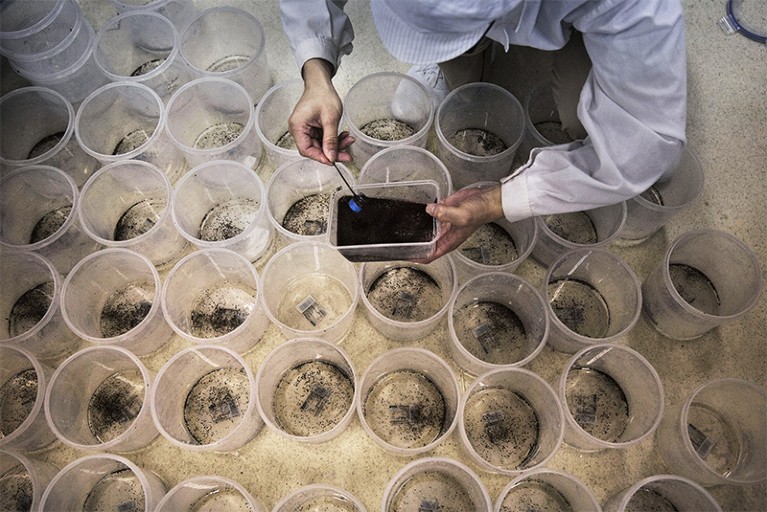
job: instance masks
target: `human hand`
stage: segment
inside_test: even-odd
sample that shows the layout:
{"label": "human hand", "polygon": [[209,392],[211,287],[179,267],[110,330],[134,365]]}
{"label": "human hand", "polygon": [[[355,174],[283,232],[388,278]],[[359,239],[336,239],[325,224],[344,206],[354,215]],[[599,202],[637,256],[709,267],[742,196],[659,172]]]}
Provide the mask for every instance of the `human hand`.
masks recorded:
{"label": "human hand", "polygon": [[500,185],[487,188],[464,188],[445,198],[441,202],[428,204],[426,208],[427,213],[436,218],[440,225],[440,233],[436,241],[436,248],[428,257],[417,261],[424,263],[429,263],[455,249],[480,227],[503,217],[503,211],[501,201],[501,189]]}
{"label": "human hand", "polygon": [[353,159],[346,149],[356,140],[347,132],[337,133],[343,109],[342,103],[331,81],[332,69],[326,61],[319,59],[312,59],[305,63],[303,71],[305,86],[304,92],[299,100],[288,121],[289,129],[294,138],[299,154],[325,164],[330,165],[336,161],[349,162]]}

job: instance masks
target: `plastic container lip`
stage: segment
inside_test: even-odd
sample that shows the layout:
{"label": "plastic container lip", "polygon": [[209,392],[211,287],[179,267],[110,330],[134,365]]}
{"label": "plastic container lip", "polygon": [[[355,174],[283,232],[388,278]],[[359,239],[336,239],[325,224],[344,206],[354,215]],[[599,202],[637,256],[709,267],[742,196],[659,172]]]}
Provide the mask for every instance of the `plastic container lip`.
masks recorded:
{"label": "plastic container lip", "polygon": [[[729,233],[709,228],[703,228],[697,230],[689,231],[681,235],[670,244],[662,261],[663,267],[663,281],[667,283],[669,292],[676,301],[676,307],[680,307],[690,314],[705,319],[729,320],[737,318],[753,308],[759,299],[761,293],[763,277],[760,265],[753,253],[742,241]],[[670,271],[671,257],[675,248],[681,243],[691,238],[702,234],[712,234],[725,237],[745,253],[753,263],[758,285],[753,297],[735,313],[730,315],[712,315],[703,311],[696,309],[681,296],[671,280]]]}
{"label": "plastic container lip", "polygon": [[500,492],[494,506],[494,512],[500,512],[504,500],[508,494],[513,488],[522,483],[529,480],[535,480],[538,475],[552,475],[564,478],[573,482],[580,488],[577,492],[582,497],[589,500],[592,506],[591,510],[601,512],[602,508],[600,503],[587,484],[575,475],[558,469],[547,467],[538,467],[533,469],[527,470],[513,478]]}
{"label": "plastic container lip", "polygon": [[224,486],[233,488],[247,501],[248,505],[253,512],[265,512],[265,510],[259,501],[255,499],[245,487],[236,481],[226,477],[217,475],[198,475],[186,479],[180,482],[168,491],[158,503],[155,511],[172,512],[164,508],[173,498],[175,494],[181,491],[187,486],[192,486],[195,488],[205,488],[212,485],[221,484]]}
{"label": "plastic container lip", "polygon": [[[24,468],[31,483],[33,494],[32,502],[29,510],[39,510],[39,502],[43,492],[45,489],[40,487],[43,482],[42,476],[34,470],[32,460],[26,456],[26,454],[19,451],[15,451],[11,448],[10,450],[0,447],[0,455],[5,455],[13,459]],[[34,492],[40,488],[40,492],[36,492]]]}
{"label": "plastic container lip", "polygon": [[[688,207],[689,204],[699,197],[703,190],[704,186],[704,181],[700,180],[695,188],[691,193],[689,199],[682,204],[676,205],[661,205],[650,201],[639,195],[633,197],[632,200],[638,203],[643,207],[647,209],[659,212],[674,212],[682,210]],[[693,152],[686,148],[682,149],[688,157],[692,159],[697,167],[702,168],[698,158]]]}
{"label": "plastic container lip", "polygon": [[440,115],[448,102],[449,99],[461,93],[462,91],[479,86],[486,87],[499,92],[508,97],[516,106],[521,118],[525,118],[524,108],[516,97],[504,88],[494,84],[484,82],[482,83],[471,83],[461,86],[450,92],[440,104],[435,115],[435,131],[438,138],[445,148],[455,155],[462,159],[477,162],[493,162],[507,158],[509,154],[517,150],[523,139],[525,134],[524,127],[521,131],[516,140],[509,144],[505,150],[497,154],[488,156],[478,156],[463,152],[453,146],[447,139],[440,128]]}
{"label": "plastic container lip", "polygon": [[[123,248],[105,248],[90,254],[82,259],[74,266],[65,279],[61,291],[61,297],[62,305],[61,310],[64,321],[76,335],[85,340],[101,346],[124,343],[131,340],[154,319],[156,315],[161,314],[160,303],[162,283],[159,273],[152,262],[142,254]],[[102,258],[111,254],[122,255],[127,255],[140,260],[151,273],[154,287],[154,296],[151,307],[143,319],[134,327],[125,333],[109,338],[96,337],[81,331],[80,327],[75,324],[68,314],[67,309],[63,306],[65,297],[73,277],[86,265],[96,258]]]}
{"label": "plastic container lip", "polygon": [[5,54],[10,59],[20,62],[34,62],[47,59],[62,52],[65,49],[77,38],[81,30],[86,29],[87,22],[82,15],[76,17],[75,24],[70,30],[69,34],[58,44],[54,47],[42,52],[34,54],[18,54],[7,52],[0,52]]}
{"label": "plastic container lip", "polygon": [[[341,197],[350,196],[350,192],[344,188],[337,191],[332,195],[328,217],[329,221],[327,236],[328,243],[346,257],[354,257],[358,252],[360,257],[366,257],[365,261],[390,261],[400,259],[403,255],[397,253],[397,248],[404,250],[417,250],[425,255],[433,249],[441,232],[440,225],[435,219],[433,223],[432,238],[426,242],[417,242],[378,244],[349,245],[341,246],[337,244],[337,218],[338,210],[336,204]],[[432,180],[421,180],[419,181],[359,184],[355,185],[355,192],[364,196],[366,191],[381,190],[394,190],[398,188],[409,188],[418,187],[434,189],[435,202],[442,198],[437,183]],[[381,196],[375,195],[370,197],[389,197],[383,193]]]}
{"label": "plastic container lip", "polygon": [[703,496],[707,500],[714,510],[721,512],[721,507],[713,498],[707,490],[697,483],[689,479],[679,475],[667,474],[658,474],[643,479],[637,482],[627,489],[623,497],[617,505],[617,510],[624,510],[633,497],[635,497],[636,493],[649,484],[652,484],[659,481],[675,481],[683,483],[693,488]]}
{"label": "plastic container lip", "polygon": [[[77,61],[67,68],[50,74],[42,74],[30,72],[13,65],[13,61],[10,61],[12,69],[22,77],[34,82],[45,83],[55,83],[71,79],[72,75],[82,68],[88,61],[94,52],[95,47],[92,43],[89,47]],[[84,24],[85,29],[90,32],[89,40],[94,41],[95,34],[93,29],[88,22]]]}
{"label": "plastic container lip", "polygon": [[55,6],[48,14],[38,21],[27,27],[19,30],[0,32],[0,40],[5,39],[17,39],[34,34],[42,30],[52,23],[62,10],[65,3],[71,0],[58,0]]}
{"label": "plastic container lip", "polygon": [[43,162],[62,149],[70,140],[74,132],[75,122],[75,111],[71,103],[62,95],[56,91],[45,87],[37,86],[28,86],[9,92],[0,99],[0,105],[16,96],[29,93],[38,93],[52,96],[65,107],[68,113],[68,121],[66,129],[60,140],[50,149],[44,153],[34,158],[26,160],[19,160],[9,159],[0,155],[0,162],[13,166],[24,165],[34,165]]}
{"label": "plastic container lip", "polygon": [[75,222],[77,216],[76,211],[79,205],[80,197],[77,186],[72,178],[61,170],[55,167],[44,165],[31,165],[15,169],[4,176],[0,182],[0,189],[2,189],[2,183],[6,182],[12,178],[33,168],[41,169],[52,172],[57,175],[62,179],[66,181],[70,188],[70,197],[72,198],[71,211],[60,228],[55,232],[46,238],[37,242],[29,244],[13,244],[0,240],[0,247],[5,247],[27,251],[33,251],[41,249],[53,243],[66,233]]}
{"label": "plastic container lip", "polygon": [[262,128],[260,120],[262,111],[265,105],[272,95],[287,87],[299,86],[303,91],[303,81],[300,79],[291,79],[274,85],[270,87],[257,104],[255,112],[255,127],[258,135],[263,144],[268,148],[268,150],[281,155],[298,158],[300,155],[297,149],[287,149],[279,147],[267,137]]}
{"label": "plastic container lip", "polygon": [[[240,73],[242,69],[247,67],[259,59],[265,50],[265,33],[262,25],[258,19],[252,14],[242,9],[232,6],[218,6],[205,9],[189,20],[181,32],[179,40],[180,52],[183,59],[193,70],[206,75],[210,75],[212,73],[196,66],[192,62],[184,53],[183,44],[185,32],[203,17],[212,13],[216,14],[224,12],[234,14],[240,17],[244,17],[255,24],[255,26],[259,29],[258,52],[249,58],[246,62],[234,69],[222,72],[216,72],[214,76],[222,78],[228,78]],[[146,8],[145,5],[142,9]]]}
{"label": "plastic container lip", "polygon": [[[551,230],[541,216],[538,216],[536,221],[538,225],[538,233],[543,232],[550,238],[554,240],[559,244],[567,248],[567,250],[574,250],[584,248],[596,248],[603,247],[610,243],[619,237],[621,229],[618,229],[608,237],[591,244],[578,244],[570,241],[558,235]],[[626,202],[616,203],[621,205],[621,219],[617,224],[619,227],[624,225],[628,214]],[[587,213],[589,210],[582,210],[583,213]],[[617,206],[614,204],[604,207]]]}
{"label": "plastic container lip", "polygon": [[[123,357],[129,359],[140,372],[146,395],[151,385],[151,375],[145,366],[134,353],[122,347],[106,345],[101,347],[95,346],[85,348],[77,352],[65,360],[56,370],[53,374],[46,390],[44,406],[45,414],[48,420],[48,424],[56,437],[64,443],[77,449],[86,450],[103,450],[107,451],[124,440],[129,434],[138,419],[138,415],[124,432],[111,440],[103,443],[85,444],[74,441],[66,437],[59,429],[50,410],[50,405],[53,383],[59,378],[65,367],[84,354],[95,351],[109,350],[121,353]],[[145,399],[142,404],[139,414],[149,414],[149,401]]]}
{"label": "plastic container lip", "polygon": [[[22,342],[38,333],[47,324],[60,308],[60,300],[57,298],[57,304],[51,304],[41,319],[30,329],[14,337],[6,339],[0,339],[0,346],[4,343],[14,344]],[[1,256],[4,258],[12,258],[16,256],[23,258],[32,258],[37,260],[47,268],[54,284],[53,296],[59,298],[63,282],[62,278],[51,262],[46,258],[35,252],[24,253],[8,254]]]}
{"label": "plastic container lip", "polygon": [[94,52],[94,60],[99,70],[107,76],[111,81],[118,81],[141,82],[149,80],[167,71],[174,62],[180,51],[178,45],[180,39],[179,34],[176,28],[168,18],[154,11],[144,10],[149,8],[145,6],[140,10],[133,10],[127,11],[113,18],[103,27],[99,31],[95,36],[95,42],[94,46],[97,48],[102,37],[107,31],[114,30],[114,26],[129,18],[136,18],[140,16],[154,18],[166,24],[172,34],[174,43],[169,54],[159,66],[147,73],[138,76],[122,75],[115,74],[108,70],[106,65],[102,61],[100,52]]}
{"label": "plastic container lip", "polygon": [[36,374],[37,380],[37,390],[34,403],[30,411],[24,420],[14,431],[0,439],[0,450],[13,445],[13,441],[25,433],[36,419],[40,411],[44,406],[45,390],[49,385],[46,374],[42,365],[34,355],[24,349],[4,343],[0,345],[0,351],[7,350],[13,350],[18,352],[24,356],[31,364]]}
{"label": "plastic container lip", "polygon": [[276,504],[272,512],[284,512],[284,507],[293,500],[302,494],[312,495],[298,504],[305,504],[313,496],[321,497],[331,495],[338,496],[353,503],[353,510],[356,512],[365,512],[365,508],[361,501],[349,492],[334,486],[326,484],[312,484],[296,489],[285,496]]}
{"label": "plastic container lip", "polygon": [[[206,76],[188,82],[175,91],[168,101],[167,105],[163,110],[162,116],[165,123],[165,129],[163,130],[178,147],[184,149],[181,151],[199,155],[214,155],[223,154],[241,144],[250,134],[252,128],[255,123],[255,109],[248,93],[241,85],[222,76]],[[168,125],[168,117],[173,105],[186,90],[201,84],[209,84],[218,82],[217,86],[221,85],[223,79],[227,87],[233,87],[245,99],[248,106],[248,120],[244,125],[239,135],[232,141],[227,144],[213,148],[207,149],[199,149],[189,146],[178,139]]]}
{"label": "plastic container lip", "polygon": [[[729,377],[711,380],[700,385],[686,398],[682,407],[682,412],[677,421],[677,427],[683,432],[687,432],[689,409],[692,404],[702,391],[714,384],[729,383],[747,387],[756,393],[763,394],[765,393],[764,389],[751,382],[736,378]],[[692,455],[692,459],[698,468],[721,481],[723,478],[722,474],[717,472],[697,456],[697,452],[689,436],[684,436],[684,449]],[[736,485],[750,485],[765,480],[759,477],[751,479],[735,478],[730,474],[724,483]]]}

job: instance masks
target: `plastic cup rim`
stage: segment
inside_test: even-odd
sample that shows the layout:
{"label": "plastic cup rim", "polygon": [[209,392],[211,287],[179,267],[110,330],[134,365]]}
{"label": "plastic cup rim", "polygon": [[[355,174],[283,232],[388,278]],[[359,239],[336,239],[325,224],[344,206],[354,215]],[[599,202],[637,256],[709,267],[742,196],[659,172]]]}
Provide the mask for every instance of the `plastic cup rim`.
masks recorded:
{"label": "plastic cup rim", "polygon": [[30,361],[37,377],[37,390],[34,405],[22,423],[12,432],[0,438],[0,450],[5,450],[13,447],[13,441],[22,436],[30,427],[37,418],[42,410],[44,414],[44,405],[46,390],[49,386],[49,380],[42,364],[32,353],[25,349],[3,342],[0,345],[0,353],[4,350],[13,350],[18,352]]}
{"label": "plastic cup rim", "polygon": [[264,108],[273,95],[280,91],[293,86],[299,86],[302,93],[303,89],[303,81],[300,79],[289,79],[280,82],[270,87],[258,102],[255,109],[255,126],[257,134],[265,147],[271,152],[284,156],[298,158],[300,155],[297,149],[287,149],[279,147],[267,137],[262,128],[261,118],[261,114]]}

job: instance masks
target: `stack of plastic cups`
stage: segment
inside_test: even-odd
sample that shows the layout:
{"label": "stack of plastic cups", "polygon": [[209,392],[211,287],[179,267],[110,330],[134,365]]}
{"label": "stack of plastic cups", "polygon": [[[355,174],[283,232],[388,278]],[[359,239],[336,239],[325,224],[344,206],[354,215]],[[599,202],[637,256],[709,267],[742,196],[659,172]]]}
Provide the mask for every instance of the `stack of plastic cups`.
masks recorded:
{"label": "stack of plastic cups", "polygon": [[7,57],[13,70],[34,85],[47,87],[60,93],[73,103],[79,103],[92,91],[107,82],[107,77],[96,68],[93,58],[95,33],[75,0],[46,0],[33,2],[5,2],[0,9],[3,21],[0,37],[0,53]]}

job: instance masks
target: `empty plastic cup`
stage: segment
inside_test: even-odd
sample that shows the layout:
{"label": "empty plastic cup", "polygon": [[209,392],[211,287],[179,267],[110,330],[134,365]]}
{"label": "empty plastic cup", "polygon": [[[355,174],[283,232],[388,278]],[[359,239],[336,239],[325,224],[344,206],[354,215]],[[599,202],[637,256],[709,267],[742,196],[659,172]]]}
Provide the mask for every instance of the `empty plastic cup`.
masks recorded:
{"label": "empty plastic cup", "polygon": [[434,106],[430,94],[423,85],[415,79],[405,74],[397,72],[380,72],[368,75],[357,81],[348,91],[343,101],[344,110],[343,119],[350,133],[357,141],[349,148],[356,166],[361,169],[375,153],[386,148],[398,145],[426,146],[428,133],[433,121]]}
{"label": "empty plastic cup", "polygon": [[269,220],[283,242],[287,244],[299,241],[326,241],[331,200],[334,191],[345,187],[344,178],[353,188],[355,184],[354,177],[343,164],[337,164],[343,177],[339,176],[339,170],[306,158],[300,158],[286,163],[273,173],[266,185],[266,192]]}
{"label": "empty plastic cup", "polygon": [[278,252],[268,261],[263,271],[264,304],[269,318],[287,338],[315,337],[328,341],[337,342],[344,338],[351,328],[354,321],[354,314],[359,298],[359,287],[355,266],[326,243],[307,241],[289,245]]}
{"label": "empty plastic cup", "polygon": [[0,179],[0,246],[5,250],[37,252],[50,260],[59,273],[67,274],[79,260],[102,247],[82,230],[77,214],[80,195],[77,186],[71,177],[58,168],[42,165],[33,165],[13,170]]}
{"label": "empty plastic cup", "polygon": [[130,452],[147,446],[158,434],[151,417],[148,396],[153,376],[141,361],[129,351],[115,346],[88,347],[73,354],[56,369],[47,388],[45,403],[45,413],[51,430],[65,444],[80,450],[92,450],[114,452]]}
{"label": "empty plastic cup", "polygon": [[764,420],[767,415],[767,394],[763,387],[741,379],[725,378],[711,380],[699,386],[681,401],[669,408],[658,429],[656,438],[661,456],[671,471],[706,486],[723,485],[749,485],[764,481],[767,477],[767,468],[763,462],[767,457],[767,425]]}
{"label": "empty plastic cup", "polygon": [[347,491],[328,484],[312,484],[294,490],[280,500],[275,506],[272,512],[293,512],[299,510],[306,510],[356,512],[366,512],[366,509],[359,499]]}
{"label": "empty plastic cup", "polygon": [[406,145],[397,145],[380,151],[371,157],[361,169],[358,184],[412,182],[431,180],[435,182],[439,188],[440,197],[446,197],[453,192],[451,176],[444,164],[432,153],[421,147]]}
{"label": "empty plastic cup", "polygon": [[451,300],[458,286],[453,261],[451,255],[447,255],[428,264],[406,261],[366,262],[360,268],[360,282],[363,302],[368,320],[377,331],[392,340],[410,342],[423,338],[435,330],[446,315]]}
{"label": "empty plastic cup", "polygon": [[119,248],[107,248],[82,259],[72,270],[65,280],[62,289],[62,311],[65,322],[79,337],[91,343],[102,345],[108,344],[121,346],[140,356],[151,354],[163,346],[172,337],[172,331],[165,320],[160,304],[161,282],[158,272],[150,260],[136,252]]}
{"label": "empty plastic cup", "polygon": [[549,345],[556,351],[572,353],[584,347],[599,343],[615,342],[631,330],[638,320],[642,304],[642,291],[636,274],[621,258],[605,250],[595,249],[578,249],[566,253],[553,263],[548,270],[540,291],[547,300],[550,323]]}
{"label": "empty plastic cup", "polygon": [[669,338],[683,340],[696,338],[721,325],[743,316],[756,305],[763,288],[762,272],[759,261],[749,247],[729,233],[711,229],[703,229],[685,232],[671,243],[663,257],[642,285],[643,301],[643,310],[650,321],[660,333]]}
{"label": "empty plastic cup", "polygon": [[561,403],[552,387],[533,372],[519,368],[505,368],[490,371],[481,375],[469,386],[459,405],[458,413],[459,417],[458,428],[462,445],[472,460],[482,468],[491,472],[514,475],[545,465],[556,453],[562,442],[565,423]]}
{"label": "empty plastic cup", "polygon": [[228,79],[215,77],[194,79],[178,89],[168,101],[167,108],[168,115],[167,131],[174,144],[180,149],[189,165],[193,167],[214,160],[228,160],[238,162],[252,169],[256,168],[261,157],[262,147],[254,129],[255,109],[246,90],[240,85]]}
{"label": "empty plastic cup", "polygon": [[88,153],[104,164],[129,159],[137,159],[154,164],[166,174],[173,184],[186,168],[186,163],[181,153],[171,141],[166,132],[167,114],[162,100],[157,93],[145,85],[131,82],[114,82],[106,85],[96,90],[85,99],[77,111],[75,126],[75,133],[80,146]]}
{"label": "empty plastic cup", "polygon": [[190,242],[199,249],[220,248],[232,250],[252,262],[259,260],[272,248],[273,230],[267,215],[267,198],[263,183],[257,174],[238,161],[214,160],[197,166],[184,175],[176,185],[171,206],[171,213],[176,229]]}
{"label": "empty plastic cup", "polygon": [[358,416],[366,433],[383,449],[396,455],[407,456],[423,453],[433,449],[447,439],[454,430],[458,420],[457,412],[460,399],[460,391],[456,374],[446,362],[434,353],[424,349],[409,347],[389,351],[376,358],[364,371],[355,397]]}
{"label": "empty plastic cup", "polygon": [[159,476],[124,457],[112,454],[99,454],[81,457],[70,463],[54,476],[44,493],[41,502],[41,510],[132,510],[153,510],[166,491],[166,486]]}
{"label": "empty plastic cup", "polygon": [[0,345],[0,406],[0,450],[37,451],[50,445],[56,439],[45,418],[44,409],[44,402],[46,390],[53,372],[51,368],[41,363],[29,351],[6,345]]}
{"label": "empty plastic cup", "polygon": [[491,499],[485,486],[477,474],[469,467],[455,460],[439,457],[428,457],[413,461],[398,471],[386,486],[381,506],[381,512],[404,512],[418,510],[448,510],[482,512],[490,512],[492,508]]}
{"label": "empty plastic cup", "polygon": [[95,63],[112,82],[123,81],[142,83],[153,89],[166,102],[175,90],[191,79],[191,72],[179,53],[179,33],[168,18],[151,10],[134,10],[114,17],[101,28],[96,36]]}
{"label": "empty plastic cup", "polygon": [[63,279],[49,260],[33,252],[6,252],[0,258],[0,317],[7,319],[0,334],[0,343],[24,349],[42,359],[54,358],[73,348],[80,341],[65,323],[60,308],[61,300],[60,296]]}
{"label": "empty plastic cup", "polygon": [[601,512],[601,506],[595,495],[587,485],[575,476],[556,469],[539,468],[523,472],[506,485],[499,495],[495,503],[494,512],[527,512],[533,510],[569,511],[590,512]]}
{"label": "empty plastic cup", "polygon": [[[464,283],[473,277],[486,272],[508,272],[513,273],[531,253],[536,244],[538,236],[538,228],[535,218],[528,218],[514,222],[510,222],[505,219],[500,219],[482,226],[478,229],[453,252],[453,257],[459,282]],[[465,187],[483,189],[499,186],[498,182],[480,182]]]}
{"label": "empty plastic cup", "polygon": [[497,85],[488,83],[470,83],[454,89],[440,104],[435,117],[435,129],[438,139],[437,154],[451,173],[453,184],[456,190],[480,181],[497,181],[510,174],[513,161],[524,134],[524,113],[520,102],[508,91]]}
{"label": "empty plastic cup", "polygon": [[297,338],[279,345],[266,356],[256,375],[256,385],[259,395],[258,406],[259,412],[267,427],[293,441],[312,443],[324,443],[340,435],[352,421],[355,413],[355,402],[356,376],[350,356],[337,345],[323,340],[310,338]]}
{"label": "empty plastic cup", "polygon": [[169,271],[162,290],[162,306],[165,316],[174,331],[185,339],[196,344],[213,344],[227,347],[241,354],[247,352],[259,342],[269,323],[262,305],[262,285],[256,270],[247,259],[230,250],[212,248],[195,251],[182,259]]}
{"label": "empty plastic cup", "polygon": [[256,409],[257,393],[255,378],[248,364],[236,353],[225,347],[210,345],[201,345],[179,351],[158,372],[150,397],[154,422],[161,434],[175,446],[194,451],[228,452],[241,447],[253,439],[264,424]]}
{"label": "empty plastic cup", "polygon": [[0,53],[10,58],[31,56],[53,50],[66,43],[82,14],[78,3],[74,0],[40,0],[33,2],[5,2],[0,9],[2,24],[0,28]]}
{"label": "empty plastic cup", "polygon": [[265,35],[263,27],[257,18],[246,10],[230,6],[219,6],[206,9],[195,15],[181,31],[181,54],[197,77],[216,77],[231,80],[241,85],[246,90],[252,105],[257,104],[272,84],[270,71],[265,50]]}
{"label": "empty plastic cup", "polygon": [[138,160],[127,160],[105,165],[86,183],[81,192],[78,214],[84,231],[99,244],[110,247],[131,249],[145,256],[157,267],[167,265],[177,260],[188,246],[186,239],[176,229],[171,216],[172,188],[168,177],[157,166]]}
{"label": "empty plastic cup", "polygon": [[647,510],[672,510],[680,512],[721,512],[721,508],[707,491],[695,482],[676,475],[655,475],[641,480],[628,488],[621,491],[608,498],[604,508],[604,512],[627,512]]}
{"label": "empty plastic cup", "polygon": [[638,243],[645,240],[661,228],[678,213],[693,203],[699,196],[703,189],[704,181],[704,173],[699,161],[689,147],[685,147],[682,154],[681,160],[674,173],[670,178],[658,181],[646,191],[626,202],[627,210],[626,220],[619,234],[619,240],[629,243]]}
{"label": "empty plastic cup", "polygon": [[13,451],[0,450],[0,510],[7,510],[11,511],[26,510],[34,511],[39,510],[41,497],[50,480],[58,473],[58,468],[49,462],[29,457]]}
{"label": "empty plastic cup", "polygon": [[263,512],[267,512],[262,504],[240,483],[225,477],[213,475],[202,475],[185,479],[170,489],[157,506],[156,512],[202,511],[206,510]]}
{"label": "empty plastic cup", "polygon": [[626,218],[626,202],[616,204],[583,211],[555,214],[535,217],[538,228],[538,237],[532,251],[532,257],[544,266],[549,266],[558,258],[568,251],[586,248],[603,248],[615,240],[618,236]]}
{"label": "empty plastic cup", "polygon": [[558,381],[558,393],[564,407],[566,423],[565,443],[580,450],[590,452],[606,449],[621,449],[637,444],[652,435],[660,422],[664,408],[664,391],[659,375],[653,367],[641,354],[625,346],[606,343],[585,348],[575,353],[567,363]]}
{"label": "empty plastic cup", "polygon": [[294,108],[304,91],[303,80],[295,79],[278,83],[269,89],[258,103],[256,110],[256,130],[271,164],[275,170],[290,161],[300,158],[300,154],[296,148],[295,141],[288,129],[288,120]]}
{"label": "empty plastic cup", "polygon": [[42,87],[29,86],[9,92],[0,99],[0,165],[10,167],[20,167],[30,165],[43,164],[59,168],[73,178],[76,185],[80,188],[100,165],[97,160],[83,151],[74,136],[75,118],[75,111],[72,105],[64,96],[53,90]]}
{"label": "empty plastic cup", "polygon": [[494,272],[478,275],[460,287],[452,300],[447,314],[450,339],[449,349],[453,359],[462,369],[474,375],[479,375],[494,368],[522,366],[530,362],[543,348],[548,338],[549,324],[546,302],[533,285],[524,279],[507,273]]}

